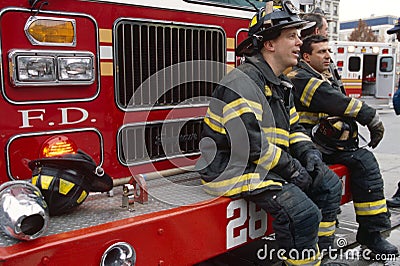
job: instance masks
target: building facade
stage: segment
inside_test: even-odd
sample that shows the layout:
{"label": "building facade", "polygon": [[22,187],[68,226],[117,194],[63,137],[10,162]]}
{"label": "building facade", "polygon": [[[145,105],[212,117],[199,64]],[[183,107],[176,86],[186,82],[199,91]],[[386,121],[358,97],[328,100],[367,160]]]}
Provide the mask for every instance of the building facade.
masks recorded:
{"label": "building facade", "polygon": [[[393,35],[389,35],[385,32],[390,28],[392,28],[397,21],[398,17],[387,15],[389,16],[380,16],[365,18],[361,18],[372,30],[375,36],[377,36],[379,42],[395,42],[397,36]],[[347,41],[350,35],[353,31],[358,26],[359,20],[350,20],[348,21],[344,21],[340,23],[339,40]]]}
{"label": "building facade", "polygon": [[[312,10],[318,7],[322,9],[324,12],[328,21],[329,21],[328,26],[329,24],[329,40],[339,40],[339,4],[340,0],[314,0],[312,1],[307,1],[312,3],[310,3],[302,8],[305,12],[312,12]],[[304,0],[300,1],[305,3],[308,2]]]}

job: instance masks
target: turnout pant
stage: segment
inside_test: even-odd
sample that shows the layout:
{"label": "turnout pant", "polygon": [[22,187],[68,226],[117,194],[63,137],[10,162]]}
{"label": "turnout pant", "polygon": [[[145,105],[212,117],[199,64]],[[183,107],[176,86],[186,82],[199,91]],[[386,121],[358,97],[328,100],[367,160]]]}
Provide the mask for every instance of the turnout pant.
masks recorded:
{"label": "turnout pant", "polygon": [[339,152],[329,155],[324,155],[324,159],[327,163],[342,164],[348,167],[350,171],[350,182],[356,216],[356,219],[359,225],[370,232],[382,231],[390,228],[390,223],[389,214],[386,205],[386,201],[384,195],[383,182],[378,163],[373,153],[366,149],[361,148],[355,151],[349,152]]}
{"label": "turnout pant", "polygon": [[[284,183],[281,190],[266,190],[257,194],[246,197],[248,200],[253,202],[270,214],[274,219],[273,226],[279,248],[285,250],[285,255],[288,259],[284,262],[288,265],[313,265],[319,263],[319,251],[317,245],[319,224],[321,220],[321,213],[319,209],[309,197],[294,184]],[[310,252],[303,252],[305,250]]]}
{"label": "turnout pant", "polygon": [[339,210],[342,193],[342,184],[337,174],[330,169],[325,165],[319,165],[311,174],[314,181],[310,189],[307,193],[309,196],[322,212],[322,219],[319,225],[318,235],[319,239],[318,244],[321,251],[327,250],[334,245],[333,244],[336,227],[337,214]]}

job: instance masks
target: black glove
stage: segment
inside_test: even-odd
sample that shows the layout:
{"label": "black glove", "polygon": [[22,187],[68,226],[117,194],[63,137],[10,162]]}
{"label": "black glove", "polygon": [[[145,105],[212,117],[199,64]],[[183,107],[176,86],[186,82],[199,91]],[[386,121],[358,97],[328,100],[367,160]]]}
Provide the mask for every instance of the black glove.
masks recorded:
{"label": "black glove", "polygon": [[293,158],[293,166],[295,170],[290,178],[290,182],[294,184],[299,187],[303,192],[307,191],[312,183],[312,178],[307,171],[301,164],[298,160]]}
{"label": "black glove", "polygon": [[314,192],[317,191],[323,192],[327,191],[327,187],[326,189],[324,180],[326,173],[325,166],[321,165],[317,165],[316,164],[315,169],[311,175],[313,179],[312,186],[311,184],[311,188]]}
{"label": "black glove", "polygon": [[371,147],[374,148],[379,144],[383,137],[384,133],[384,127],[382,121],[380,121],[378,115],[375,115],[375,117],[373,119],[367,126],[369,130],[370,134],[370,141],[367,145]]}
{"label": "black glove", "polygon": [[320,152],[319,151],[315,149],[310,149],[312,150],[307,151],[304,158],[305,158],[305,162],[306,166],[305,167],[308,172],[310,172],[314,171],[315,167],[321,164],[323,164],[322,160],[322,156]]}

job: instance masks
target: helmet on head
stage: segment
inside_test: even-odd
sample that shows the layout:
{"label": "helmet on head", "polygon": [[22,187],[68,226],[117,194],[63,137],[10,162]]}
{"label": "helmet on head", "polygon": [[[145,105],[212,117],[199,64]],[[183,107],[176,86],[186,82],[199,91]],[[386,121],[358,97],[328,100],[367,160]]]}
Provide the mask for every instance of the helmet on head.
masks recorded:
{"label": "helmet on head", "polygon": [[[250,22],[248,34],[248,38],[247,38],[239,44],[236,50],[236,54],[239,56],[246,55],[252,55],[261,47],[260,45],[265,41],[274,39],[278,37],[283,29],[290,28],[302,28],[306,26],[311,26],[315,24],[301,19],[298,15],[300,11],[289,1],[282,0],[282,6],[275,8],[275,6],[269,14],[267,9],[262,8],[253,16]],[[267,4],[272,3],[273,2],[268,2]]]}
{"label": "helmet on head", "polygon": [[396,22],[396,23],[393,28],[387,30],[387,34],[391,34],[395,33],[400,32],[400,17]]}
{"label": "helmet on head", "polygon": [[29,166],[33,172],[32,178],[31,182],[39,188],[48,205],[50,215],[59,215],[68,212],[82,203],[87,197],[89,193],[93,191],[100,192],[105,192],[111,190],[113,185],[111,177],[98,168],[92,158],[81,150],[74,154],[67,154],[57,157],[43,158],[29,162]]}
{"label": "helmet on head", "polygon": [[335,116],[332,117],[327,117],[321,118],[319,123],[313,127],[312,132],[312,137],[313,141],[324,149],[328,151],[354,151],[358,149],[358,128],[356,123],[354,120]]}

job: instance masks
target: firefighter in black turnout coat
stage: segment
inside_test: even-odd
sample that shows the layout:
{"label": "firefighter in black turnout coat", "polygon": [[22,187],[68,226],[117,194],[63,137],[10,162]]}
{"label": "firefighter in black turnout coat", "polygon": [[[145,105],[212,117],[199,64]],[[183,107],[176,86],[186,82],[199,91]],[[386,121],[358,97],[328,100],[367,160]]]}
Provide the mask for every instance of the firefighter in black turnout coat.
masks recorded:
{"label": "firefighter in black turnout coat", "polygon": [[[390,221],[383,190],[383,181],[377,161],[373,153],[366,149],[358,147],[358,133],[356,121],[369,129],[371,139],[368,145],[374,149],[383,138],[384,128],[375,109],[361,101],[347,96],[342,92],[328,71],[330,62],[328,38],[318,35],[312,35],[304,38],[300,53],[301,59],[299,63],[288,75],[294,85],[295,104],[300,117],[300,123],[306,128],[323,152],[325,161],[333,164],[338,163],[346,165],[351,171],[351,189],[357,221],[359,225],[357,236],[357,241],[361,244],[365,245],[375,253],[398,254],[397,248],[381,237],[380,231],[390,228]],[[330,117],[321,120],[321,117]]]}
{"label": "firefighter in black turnout coat", "polygon": [[[291,82],[281,73],[287,68],[296,64],[301,43],[296,30],[308,23],[298,17],[296,10],[290,2],[286,0],[280,8],[268,11],[260,10],[250,22],[249,37],[238,46],[237,55],[246,55],[244,63],[227,74],[216,88],[205,117],[200,147],[202,154],[196,166],[202,177],[204,188],[208,193],[221,196],[242,197],[254,202],[275,218],[273,224],[277,242],[286,252],[285,265],[314,265],[320,263],[318,243],[326,249],[332,244],[337,213],[341,197],[341,184],[337,175],[322,162],[320,153],[298,122],[299,118],[294,106]],[[301,252],[307,250],[315,252]]]}

